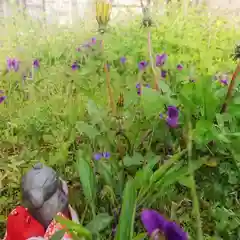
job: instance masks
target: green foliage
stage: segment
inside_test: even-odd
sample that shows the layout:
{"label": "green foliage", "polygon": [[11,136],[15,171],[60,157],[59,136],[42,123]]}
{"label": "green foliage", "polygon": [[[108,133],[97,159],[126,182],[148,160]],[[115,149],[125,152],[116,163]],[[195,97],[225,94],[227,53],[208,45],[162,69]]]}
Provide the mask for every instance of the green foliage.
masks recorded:
{"label": "green foliage", "polygon": [[[190,8],[186,17],[180,11],[176,12],[173,4],[167,15],[154,19],[155,26],[151,28],[151,45],[154,59],[149,59],[148,44],[148,29],[139,28],[141,22],[133,21],[126,26],[113,26],[103,35],[92,36],[90,31],[83,32],[78,27],[71,29],[63,27],[46,26],[42,32],[39,24],[20,17],[17,22],[10,19],[2,20],[0,40],[2,44],[0,55],[0,67],[1,75],[0,88],[7,97],[0,105],[0,210],[1,236],[4,232],[4,220],[14,206],[20,203],[19,183],[21,175],[34,163],[41,161],[56,169],[68,183],[71,203],[79,214],[81,224],[58,218],[72,234],[74,239],[117,239],[134,240],[147,238],[145,231],[139,220],[139,213],[142,208],[153,208],[181,224],[188,233],[190,239],[197,239],[196,201],[198,201],[204,239],[225,239],[234,240],[240,238],[239,225],[240,219],[239,196],[240,157],[239,143],[240,123],[239,92],[239,77],[226,113],[220,115],[220,110],[226,96],[227,86],[222,86],[218,80],[214,80],[214,76],[225,73],[231,75],[236,67],[230,56],[240,35],[225,19],[218,17],[206,17],[206,12],[200,8],[198,12]],[[139,73],[138,63],[143,60],[155,60],[155,55],[165,52],[169,57],[163,66],[155,69],[160,92],[154,89],[155,76],[150,66]],[[109,66],[110,83],[113,94],[111,101],[117,106],[120,93],[124,95],[123,107],[116,106],[116,113],[110,106],[106,77],[103,67],[107,60]],[[179,121],[177,128],[171,128],[167,123],[167,106],[176,106],[179,110]],[[21,59],[19,72],[5,72],[6,66],[5,60],[7,56]],[[40,69],[31,69],[32,59],[40,59]],[[96,37],[96,42],[90,47],[78,46],[89,41],[92,37]],[[99,160],[94,159],[95,154],[110,152],[110,157],[103,157]],[[81,68],[74,71],[70,66],[77,60]],[[142,83],[141,96],[137,94],[136,83]],[[29,75],[32,70],[33,78],[22,79],[23,75]],[[162,70],[166,71],[166,78],[160,76]],[[191,159],[189,155],[189,140],[191,141]],[[181,63],[184,69],[178,70],[176,66]],[[125,64],[120,61],[120,57],[126,57]],[[191,121],[192,131],[188,129]],[[82,50],[76,52],[77,46]],[[192,136],[190,140],[189,130]]]}

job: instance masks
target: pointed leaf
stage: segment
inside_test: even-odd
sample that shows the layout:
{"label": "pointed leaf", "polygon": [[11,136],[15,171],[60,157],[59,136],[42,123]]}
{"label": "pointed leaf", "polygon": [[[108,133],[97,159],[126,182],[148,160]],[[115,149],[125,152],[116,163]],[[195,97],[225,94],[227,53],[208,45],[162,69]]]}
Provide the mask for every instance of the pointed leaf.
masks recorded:
{"label": "pointed leaf", "polygon": [[90,159],[88,160],[85,159],[82,155],[81,151],[78,151],[77,158],[78,158],[77,163],[77,170],[78,170],[81,183],[83,189],[84,195],[87,200],[91,205],[94,204],[96,195],[96,182],[95,175],[91,166],[90,165]]}
{"label": "pointed leaf", "polygon": [[98,214],[91,222],[87,224],[86,228],[94,234],[98,233],[103,230],[107,227],[109,226],[113,219],[114,218],[110,216],[106,213],[100,213],[102,214]]}
{"label": "pointed leaf", "polygon": [[123,195],[123,200],[121,212],[118,226],[117,227],[116,237],[115,240],[128,240],[132,239],[134,230],[134,224],[136,208],[136,197],[137,197],[136,193],[136,189],[133,180],[129,180],[126,184]]}

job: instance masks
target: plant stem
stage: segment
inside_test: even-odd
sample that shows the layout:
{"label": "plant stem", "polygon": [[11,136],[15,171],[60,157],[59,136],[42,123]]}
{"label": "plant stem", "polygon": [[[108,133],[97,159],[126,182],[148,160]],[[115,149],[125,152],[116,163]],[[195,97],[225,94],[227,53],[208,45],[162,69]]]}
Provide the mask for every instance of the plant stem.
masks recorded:
{"label": "plant stem", "polygon": [[[106,80],[107,88],[109,99],[109,104],[112,111],[113,115],[116,115],[116,109],[115,107],[113,95],[110,82],[110,75],[107,63],[105,63],[104,66],[104,70],[106,74]],[[104,43],[103,39],[101,44],[102,54],[104,51]]]}
{"label": "plant stem", "polygon": [[154,84],[155,84],[154,88],[157,90],[159,90],[158,81],[158,76],[156,72],[154,67],[154,63],[152,55],[151,39],[151,34],[149,30],[148,35],[148,47],[149,57],[153,73],[154,73]]}
{"label": "plant stem", "polygon": [[113,115],[116,115],[116,109],[115,107],[113,95],[110,82],[110,74],[108,68],[107,63],[105,63],[104,68],[106,75],[107,91],[108,89],[109,102]]}
{"label": "plant stem", "polygon": [[197,195],[196,184],[194,177],[194,173],[192,165],[192,127],[191,122],[189,117],[188,130],[188,142],[187,146],[188,150],[188,164],[191,175],[190,174],[191,188],[191,192],[193,204],[193,208],[196,219],[197,229],[197,240],[203,240],[203,235],[201,219],[200,213],[199,202]]}
{"label": "plant stem", "polygon": [[235,83],[237,75],[239,74],[240,70],[240,61],[237,65],[237,66],[232,76],[232,78],[230,84],[228,88],[228,91],[223,105],[222,106],[221,112],[219,113],[223,113],[226,112],[228,101],[229,103],[230,98],[231,98]]}

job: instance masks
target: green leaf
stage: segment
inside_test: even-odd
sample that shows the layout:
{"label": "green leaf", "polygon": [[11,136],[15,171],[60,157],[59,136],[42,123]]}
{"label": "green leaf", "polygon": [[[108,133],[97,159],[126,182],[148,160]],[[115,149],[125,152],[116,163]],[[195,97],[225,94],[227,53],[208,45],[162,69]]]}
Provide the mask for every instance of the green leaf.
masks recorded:
{"label": "green leaf", "polygon": [[113,217],[110,216],[106,213],[100,213],[102,214],[98,214],[91,222],[87,224],[86,228],[93,234],[96,234],[103,230],[112,222],[113,218]]}
{"label": "green leaf", "polygon": [[89,138],[93,140],[94,139],[98,136],[100,135],[100,133],[95,127],[95,126],[89,124],[84,122],[77,122],[76,127],[80,134],[81,133],[85,133]]}
{"label": "green leaf", "polygon": [[63,237],[66,231],[66,230],[63,229],[58,231],[49,239],[52,240],[61,240]]}
{"label": "green leaf", "polygon": [[116,183],[116,182],[113,176],[113,172],[110,165],[105,163],[106,162],[101,161],[97,161],[99,162],[96,162],[97,171],[99,172],[101,177],[102,177],[105,182],[105,184],[110,186],[114,189],[115,189]]}
{"label": "green leaf", "polygon": [[2,215],[0,215],[0,222],[5,222],[6,221],[6,217],[5,217]]}
{"label": "green leaf", "polygon": [[143,156],[139,153],[135,152],[133,156],[131,157],[128,155],[126,155],[123,159],[124,164],[126,167],[135,166],[142,165],[144,160]]}
{"label": "green leaf", "polygon": [[58,222],[63,226],[72,234],[77,233],[78,236],[80,237],[84,237],[88,240],[92,240],[92,236],[88,229],[87,229],[81,225],[70,220],[59,216],[56,216],[55,218],[57,222]]}
{"label": "green leaf", "polygon": [[81,155],[83,155],[81,151],[79,150],[77,154],[77,170],[78,170],[82,188],[83,188],[84,195],[88,202],[91,206],[94,206],[94,204],[96,196],[96,182],[95,175],[91,166],[90,165],[90,160],[91,159],[87,160]]}
{"label": "green leaf", "polygon": [[152,89],[143,87],[142,90],[141,100],[141,104],[143,108],[145,115],[150,118],[150,117],[159,115],[160,112],[163,112],[164,106],[162,99],[159,92]]}
{"label": "green leaf", "polygon": [[133,180],[129,180],[126,184],[123,195],[123,200],[120,217],[118,226],[117,227],[116,237],[115,240],[131,240],[133,236],[134,228],[134,224],[136,208],[136,197],[137,197],[135,185]]}
{"label": "green leaf", "polygon": [[163,93],[170,93],[171,92],[170,88],[167,83],[163,80],[160,80],[158,83],[159,87]]}
{"label": "green leaf", "polygon": [[157,171],[155,171],[150,180],[152,184],[153,183],[157,181],[166,173],[169,168],[183,156],[186,152],[186,150],[184,150],[172,156],[171,159],[167,160]]}
{"label": "green leaf", "polygon": [[149,180],[151,177],[153,173],[151,168],[148,165],[146,166],[142,169],[138,170],[136,174],[135,175],[134,182],[135,180],[136,188],[138,189],[148,185],[149,181]]}
{"label": "green leaf", "polygon": [[146,238],[147,234],[145,233],[142,233],[138,234],[135,238],[134,236],[133,240],[144,240]]}

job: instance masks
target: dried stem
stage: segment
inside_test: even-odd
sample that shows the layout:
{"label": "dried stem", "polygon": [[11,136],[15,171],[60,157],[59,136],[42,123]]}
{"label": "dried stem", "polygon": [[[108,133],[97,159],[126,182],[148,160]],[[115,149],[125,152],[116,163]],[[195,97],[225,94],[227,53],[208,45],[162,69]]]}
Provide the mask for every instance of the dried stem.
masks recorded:
{"label": "dried stem", "polygon": [[112,110],[112,112],[115,116],[116,114],[116,107],[115,107],[113,95],[110,82],[110,75],[107,63],[105,63],[104,68],[104,70],[106,74],[106,81],[108,93],[109,99],[109,104]]}
{"label": "dried stem", "polygon": [[227,106],[230,99],[231,98],[235,83],[237,75],[240,73],[240,62],[239,62],[236,68],[234,74],[233,72],[232,78],[230,84],[228,88],[228,91],[223,105],[222,106],[221,113],[222,113],[226,112]]}
{"label": "dried stem", "polygon": [[158,76],[155,70],[154,63],[152,55],[151,39],[151,34],[149,30],[148,35],[148,47],[149,57],[153,73],[154,73],[154,88],[157,90],[159,90],[158,81]]}
{"label": "dried stem", "polygon": [[[113,95],[110,82],[110,75],[108,65],[106,62],[104,65],[104,70],[106,74],[106,81],[107,89],[109,100],[109,104],[112,111],[113,115],[116,115],[116,107],[115,107]],[[104,44],[103,39],[101,44],[102,52],[104,52]]]}

